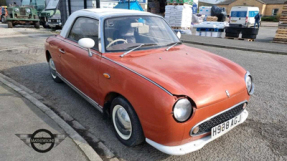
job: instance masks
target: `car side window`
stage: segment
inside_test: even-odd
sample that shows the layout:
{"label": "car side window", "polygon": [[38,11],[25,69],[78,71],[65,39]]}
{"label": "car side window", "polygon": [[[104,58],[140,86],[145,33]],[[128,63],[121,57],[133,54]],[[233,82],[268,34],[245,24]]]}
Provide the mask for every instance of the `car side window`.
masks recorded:
{"label": "car side window", "polygon": [[81,17],[77,19],[76,20],[69,34],[68,39],[78,42],[81,38],[90,38],[94,40],[95,42],[95,46],[93,47],[94,49],[98,49],[98,33],[99,21],[94,19],[82,17]]}

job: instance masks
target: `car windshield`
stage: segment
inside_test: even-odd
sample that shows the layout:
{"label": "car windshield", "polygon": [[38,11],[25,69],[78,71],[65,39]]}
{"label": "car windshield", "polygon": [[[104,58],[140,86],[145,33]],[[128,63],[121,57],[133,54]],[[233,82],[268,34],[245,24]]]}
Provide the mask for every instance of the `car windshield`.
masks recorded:
{"label": "car windshield", "polygon": [[133,16],[131,17],[122,17],[112,18],[105,20],[105,26],[104,30],[105,40],[105,45],[106,51],[126,51],[131,49],[132,47],[143,44],[156,44],[154,45],[147,45],[138,49],[155,48],[160,47],[167,46],[173,43],[180,42],[176,35],[174,33],[165,21],[161,18],[153,16]]}

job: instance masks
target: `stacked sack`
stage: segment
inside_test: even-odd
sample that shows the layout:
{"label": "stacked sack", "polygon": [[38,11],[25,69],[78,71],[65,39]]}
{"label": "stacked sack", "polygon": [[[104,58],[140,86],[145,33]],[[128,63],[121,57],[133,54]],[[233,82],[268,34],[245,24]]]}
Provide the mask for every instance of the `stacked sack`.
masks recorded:
{"label": "stacked sack", "polygon": [[192,10],[190,5],[186,4],[182,5],[169,5],[165,6],[165,17],[166,21],[170,24],[171,27],[188,28],[190,28],[192,20]]}

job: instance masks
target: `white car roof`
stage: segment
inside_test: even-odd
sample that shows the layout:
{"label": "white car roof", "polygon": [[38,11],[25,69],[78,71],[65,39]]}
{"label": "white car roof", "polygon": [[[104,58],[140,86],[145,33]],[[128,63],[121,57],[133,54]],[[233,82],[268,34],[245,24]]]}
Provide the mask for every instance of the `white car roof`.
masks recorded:
{"label": "white car roof", "polygon": [[102,20],[106,18],[124,16],[153,16],[162,17],[148,12],[132,10],[122,9],[107,9],[109,8],[104,9],[100,9],[96,8],[98,9],[85,9],[74,12],[70,15],[63,28],[60,35],[64,37],[66,37],[68,32],[72,26],[74,21],[77,17],[82,17],[80,16],[94,18],[100,20]]}

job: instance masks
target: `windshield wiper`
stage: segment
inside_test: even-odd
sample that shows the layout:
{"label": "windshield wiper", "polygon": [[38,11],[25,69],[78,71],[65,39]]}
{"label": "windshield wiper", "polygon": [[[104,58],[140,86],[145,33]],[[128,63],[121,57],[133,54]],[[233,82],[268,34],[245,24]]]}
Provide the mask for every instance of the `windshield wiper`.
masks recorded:
{"label": "windshield wiper", "polygon": [[139,44],[141,45],[132,46],[128,48],[132,48],[132,49],[126,52],[119,56],[122,57],[123,57],[129,53],[135,50],[144,46],[153,46],[158,44]]}
{"label": "windshield wiper", "polygon": [[[176,45],[182,42],[175,42],[173,43],[168,44],[165,46],[169,46],[166,50],[167,51]],[[170,45],[171,45],[172,46],[170,46]]]}

